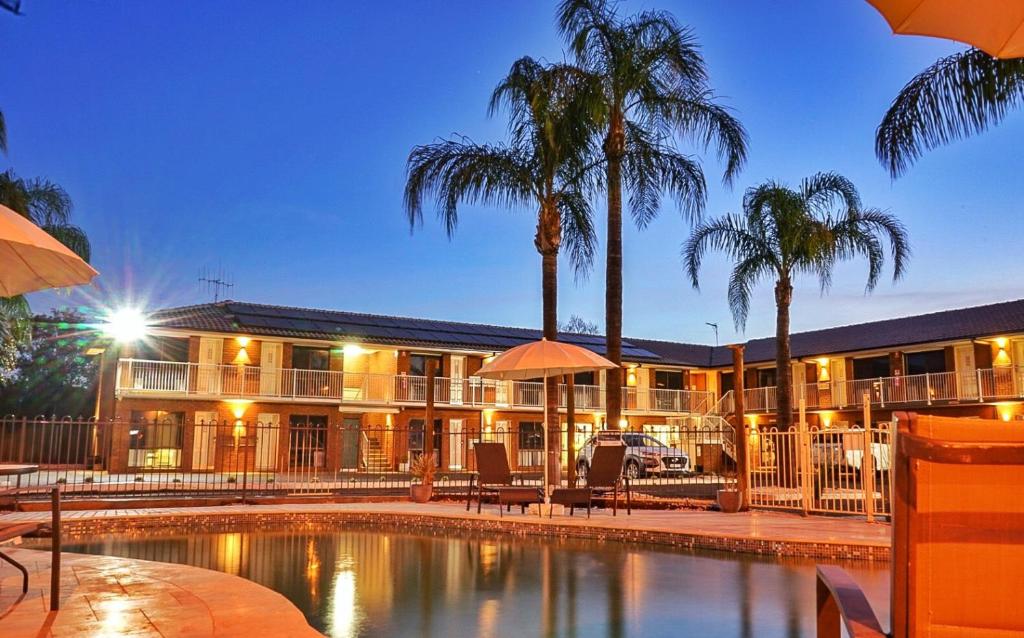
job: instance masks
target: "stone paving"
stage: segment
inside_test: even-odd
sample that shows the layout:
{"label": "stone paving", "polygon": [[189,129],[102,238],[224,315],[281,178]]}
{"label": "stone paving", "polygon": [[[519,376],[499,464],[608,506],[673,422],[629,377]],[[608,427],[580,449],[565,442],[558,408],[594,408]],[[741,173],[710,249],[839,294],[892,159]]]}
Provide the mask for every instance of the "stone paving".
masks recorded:
{"label": "stone paving", "polygon": [[257,635],[294,638],[322,638],[321,634],[310,627],[301,612],[280,594],[241,578],[199,568],[119,558],[66,553],[62,555],[61,584],[61,610],[49,612],[50,582],[50,552],[5,547],[5,552],[26,565],[30,572],[29,592],[22,595],[20,574],[5,564],[0,569],[0,636],[6,638],[81,637],[229,637],[248,638]]}

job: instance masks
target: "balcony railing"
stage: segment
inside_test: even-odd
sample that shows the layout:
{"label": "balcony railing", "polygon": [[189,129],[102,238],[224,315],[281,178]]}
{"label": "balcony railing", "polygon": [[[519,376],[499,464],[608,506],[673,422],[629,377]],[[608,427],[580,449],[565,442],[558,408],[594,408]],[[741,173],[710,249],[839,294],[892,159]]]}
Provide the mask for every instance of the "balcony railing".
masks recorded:
{"label": "balcony railing", "polygon": [[[1020,399],[1024,398],[1024,367],[1006,367],[980,369],[970,372],[956,371],[841,381],[824,381],[795,386],[793,395],[794,409],[800,399],[804,399],[807,409],[844,409],[861,405],[865,394],[869,396],[871,404],[880,408],[908,405],[931,405],[937,403],[965,403]],[[774,412],[777,408],[775,387],[748,388],[744,392],[746,412]]]}
{"label": "balcony railing", "polygon": [[[391,405],[422,404],[427,400],[427,378],[422,376],[295,369],[269,369],[258,366],[208,364],[127,359],[118,361],[116,390],[119,395],[154,396],[161,395],[182,397],[244,399],[296,399],[355,404]],[[435,377],[433,397],[436,405],[518,409],[542,409],[544,394],[543,382],[535,381],[498,381],[478,377],[460,378]],[[714,393],[682,390],[646,389],[623,388],[623,408],[628,411],[651,413],[682,413],[707,414],[714,405]],[[575,410],[582,412],[606,410],[603,388],[595,385],[574,385]],[[558,406],[566,408],[567,386],[558,385]]]}

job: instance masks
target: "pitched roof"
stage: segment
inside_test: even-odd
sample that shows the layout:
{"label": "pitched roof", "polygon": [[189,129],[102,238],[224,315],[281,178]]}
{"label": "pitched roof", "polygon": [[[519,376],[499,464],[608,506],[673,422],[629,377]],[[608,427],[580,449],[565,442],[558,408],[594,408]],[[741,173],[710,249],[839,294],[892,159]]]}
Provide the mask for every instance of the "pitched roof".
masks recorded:
{"label": "pitched roof", "polygon": [[[792,357],[805,357],[897,347],[907,347],[920,344],[966,339],[992,337],[1005,334],[1024,332],[1024,299],[1004,302],[850,325],[791,334]],[[744,360],[752,363],[775,360],[775,338],[762,338],[747,341]],[[719,365],[727,365],[727,360]]]}
{"label": "pitched roof", "polygon": [[[542,338],[541,330],[337,311],[225,301],[215,303],[166,309],[153,313],[150,320],[159,327],[235,333],[318,340],[350,340],[365,343],[427,347],[452,347],[483,351],[499,351]],[[585,347],[600,354],[607,352],[604,336],[572,333],[560,333],[559,340]],[[646,362],[661,360],[658,354],[623,340],[623,358],[629,361]]]}
{"label": "pitched roof", "polygon": [[[350,340],[366,343],[490,351],[499,351],[541,338],[541,330],[489,325],[227,301],[158,310],[150,316],[155,325],[169,328],[333,341]],[[908,346],[927,343],[997,336],[1003,334],[1024,332],[1024,299],[791,334],[791,349],[795,358]],[[632,338],[623,338],[623,359],[632,362],[711,367],[730,366],[732,354],[727,347]],[[775,338],[759,338],[746,342],[745,359],[748,363],[771,362],[775,357]],[[586,347],[600,354],[606,354],[605,336],[561,332],[559,340]]]}

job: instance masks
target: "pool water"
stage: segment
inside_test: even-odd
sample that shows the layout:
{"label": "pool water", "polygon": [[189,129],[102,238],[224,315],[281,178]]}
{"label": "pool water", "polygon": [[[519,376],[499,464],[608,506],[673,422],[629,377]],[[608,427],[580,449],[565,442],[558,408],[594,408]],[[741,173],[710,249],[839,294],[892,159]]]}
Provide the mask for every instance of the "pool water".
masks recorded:
{"label": "pool water", "polygon": [[[399,636],[478,637],[520,636],[615,637],[699,636],[703,638],[764,636],[808,637],[814,636],[815,588],[814,561],[785,559],[775,561],[740,555],[684,551],[612,542],[564,540],[514,536],[438,535],[347,526],[333,529],[268,530],[129,537],[97,537],[65,544],[65,550],[193,565],[241,576],[280,592],[300,608],[314,627],[334,638]],[[887,615],[888,569],[858,562],[847,566],[881,614]]]}

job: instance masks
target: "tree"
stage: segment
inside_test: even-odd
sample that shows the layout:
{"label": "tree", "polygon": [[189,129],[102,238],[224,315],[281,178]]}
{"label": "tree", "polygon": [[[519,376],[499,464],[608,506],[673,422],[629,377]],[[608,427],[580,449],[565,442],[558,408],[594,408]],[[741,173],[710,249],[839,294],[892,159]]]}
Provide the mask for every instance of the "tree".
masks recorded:
{"label": "tree", "polygon": [[[85,231],[71,223],[73,207],[70,197],[59,185],[41,178],[27,180],[17,177],[12,170],[0,173],[0,204],[27,218],[81,257],[86,261],[90,260],[91,248]],[[0,367],[9,369],[19,344],[25,343],[31,334],[31,311],[24,296],[0,298]]]}
{"label": "tree", "polygon": [[1010,111],[1024,104],[1024,59],[997,59],[980,50],[970,49],[941,59],[912,79],[899,93],[885,115],[876,132],[876,154],[893,178],[901,176],[924,152],[984,131],[1000,123]]}
{"label": "tree", "polygon": [[776,363],[778,428],[783,431],[792,425],[793,396],[790,341],[790,308],[795,277],[804,273],[817,276],[823,293],[830,287],[833,268],[837,262],[863,255],[868,261],[867,293],[874,289],[883,270],[885,259],[884,242],[888,242],[893,264],[894,282],[903,276],[910,254],[907,230],[897,218],[883,211],[863,208],[857,189],[848,179],[834,173],[820,173],[802,181],[796,191],[772,181],[746,190],[742,216],[731,214],[700,224],[684,246],[683,254],[686,272],[695,288],[699,288],[699,270],[708,248],[726,253],[734,263],[728,286],[728,300],[736,326],[739,330],[745,326],[753,288],[764,279],[774,281],[776,308]]}
{"label": "tree", "polygon": [[564,322],[560,322],[558,328],[559,332],[564,332],[580,334],[588,334],[595,335],[599,333],[599,327],[597,323],[589,321],[578,315],[572,314],[568,320]]}
{"label": "tree", "polygon": [[53,415],[78,417],[91,415],[95,407],[98,367],[96,357],[86,356],[85,351],[95,343],[95,329],[81,316],[70,311],[54,310],[49,315],[33,318],[34,328],[30,342],[19,352],[14,366],[5,375],[0,388],[0,414],[12,414],[24,416]]}
{"label": "tree", "polygon": [[[575,93],[584,90],[588,77],[565,65],[544,65],[528,57],[517,60],[491,95],[489,113],[504,109],[509,112],[509,143],[482,146],[465,139],[450,139],[413,148],[408,159],[405,209],[411,228],[422,222],[423,200],[433,195],[439,216],[450,238],[457,228],[459,204],[487,204],[510,208],[536,206],[538,212],[534,244],[542,259],[543,333],[548,340],[557,340],[557,259],[563,240],[577,274],[585,273],[592,263],[596,242],[588,193],[593,152],[587,118],[578,113]],[[546,414],[548,424],[558,424],[556,378],[548,379]],[[549,428],[549,450],[560,450],[559,427]],[[557,481],[560,469],[554,462],[548,476]]]}
{"label": "tree", "polygon": [[705,62],[691,31],[680,26],[668,12],[646,11],[627,17],[618,17],[613,0],[562,0],[558,10],[558,25],[579,62],[596,80],[598,90],[583,94],[590,100],[585,109],[600,132],[605,164],[604,186],[607,197],[606,286],[605,326],[608,358],[621,367],[607,371],[607,423],[618,423],[621,415],[622,285],[622,193],[624,184],[629,193],[629,209],[636,226],[642,229],[657,215],[663,191],[674,195],[684,217],[693,221],[701,215],[706,199],[704,174],[699,162],[674,150],[673,143],[677,137],[693,137],[706,149],[713,144],[726,164],[725,183],[730,183],[745,162],[747,141],[743,126],[724,108],[716,103],[711,92]]}

